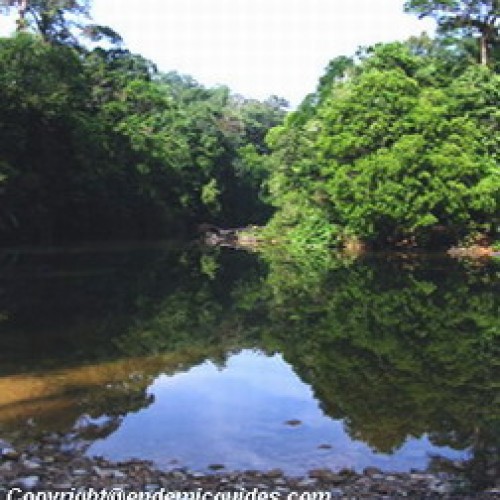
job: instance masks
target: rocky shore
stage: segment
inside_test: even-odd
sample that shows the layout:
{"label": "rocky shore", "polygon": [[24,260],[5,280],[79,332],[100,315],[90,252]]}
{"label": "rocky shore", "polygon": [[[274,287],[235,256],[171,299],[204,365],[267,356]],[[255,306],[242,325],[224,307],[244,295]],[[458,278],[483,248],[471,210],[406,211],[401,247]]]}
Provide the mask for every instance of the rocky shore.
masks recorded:
{"label": "rocky shore", "polygon": [[10,490],[17,488],[16,492],[64,491],[107,490],[118,489],[128,492],[194,492],[198,491],[219,492],[226,491],[248,493],[241,499],[264,498],[256,493],[279,493],[282,499],[292,492],[329,492],[332,498],[359,499],[382,499],[401,498],[424,499],[500,499],[500,485],[481,492],[472,492],[465,481],[448,475],[421,472],[403,473],[387,473],[374,468],[367,468],[361,474],[347,469],[336,472],[325,469],[312,470],[304,477],[287,477],[281,470],[261,471],[227,472],[222,465],[213,464],[211,474],[188,471],[184,469],[165,471],[158,470],[149,462],[135,460],[124,462],[111,462],[98,457],[88,458],[82,449],[65,449],[57,435],[44,437],[39,443],[15,447],[0,439],[0,498],[6,498]]}

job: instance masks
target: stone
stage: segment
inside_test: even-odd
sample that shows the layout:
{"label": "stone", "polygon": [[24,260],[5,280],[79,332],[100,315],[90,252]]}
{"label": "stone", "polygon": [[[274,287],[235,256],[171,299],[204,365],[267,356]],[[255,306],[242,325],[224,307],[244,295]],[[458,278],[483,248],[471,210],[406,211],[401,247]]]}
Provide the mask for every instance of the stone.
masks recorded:
{"label": "stone", "polygon": [[95,464],[92,468],[92,472],[96,475],[101,478],[110,477],[112,475],[109,470],[102,469],[102,468],[96,465]]}
{"label": "stone", "polygon": [[264,473],[263,476],[272,479],[282,477],[284,474],[282,470],[280,469],[273,469]]}
{"label": "stone", "polygon": [[303,478],[297,482],[297,486],[300,487],[309,487],[316,486],[317,484],[317,480],[314,478]]}
{"label": "stone", "polygon": [[278,486],[273,490],[283,495],[290,493],[290,488],[282,486]]}
{"label": "stone", "polygon": [[332,445],[325,443],[324,444],[320,444],[318,447],[318,449],[329,450],[327,449],[332,449]]}
{"label": "stone", "polygon": [[433,492],[442,495],[449,493],[450,493],[451,489],[450,485],[447,483],[442,482],[438,481],[434,481],[429,485],[429,489]]}
{"label": "stone", "polygon": [[339,471],[339,475],[349,477],[357,476],[356,472],[352,469],[347,468],[343,468]]}
{"label": "stone", "polygon": [[17,487],[21,488],[23,490],[28,491],[32,490],[37,487],[40,481],[40,480],[39,476],[27,476],[25,477],[21,477],[15,480],[11,485]]}
{"label": "stone", "polygon": [[204,478],[204,474],[200,472],[191,472],[189,475],[193,478],[197,479],[201,478]]}
{"label": "stone", "polygon": [[5,462],[2,464],[0,464],[0,472],[7,472],[11,471],[14,467],[14,466],[13,462],[9,461],[10,462]]}
{"label": "stone", "polygon": [[380,476],[382,475],[382,471],[376,467],[367,467],[363,470],[363,474],[371,477],[376,475]]}
{"label": "stone", "polygon": [[208,469],[215,471],[224,469],[225,467],[225,465],[221,464],[210,464],[208,467]]}
{"label": "stone", "polygon": [[342,489],[338,488],[334,488],[330,490],[330,494],[334,497],[341,497],[344,495],[344,491]]}
{"label": "stone", "polygon": [[39,469],[41,466],[42,465],[38,462],[33,460],[23,460],[21,463],[24,468],[31,470]]}
{"label": "stone", "polygon": [[309,477],[317,479],[324,482],[329,482],[335,484],[339,484],[345,482],[345,477],[334,473],[328,469],[314,469],[309,472]]}
{"label": "stone", "polygon": [[0,455],[3,460],[18,460],[21,456],[21,455],[18,451],[11,447],[5,447],[7,448],[2,448],[0,452]]}
{"label": "stone", "polygon": [[[171,475],[174,479],[181,480],[181,481],[186,479],[186,474],[183,472],[178,470],[171,472]],[[194,478],[198,477],[195,474],[197,473],[194,473],[190,475]]]}
{"label": "stone", "polygon": [[123,472],[119,470],[114,470],[113,473],[113,477],[116,479],[126,479],[127,477],[127,475]]}

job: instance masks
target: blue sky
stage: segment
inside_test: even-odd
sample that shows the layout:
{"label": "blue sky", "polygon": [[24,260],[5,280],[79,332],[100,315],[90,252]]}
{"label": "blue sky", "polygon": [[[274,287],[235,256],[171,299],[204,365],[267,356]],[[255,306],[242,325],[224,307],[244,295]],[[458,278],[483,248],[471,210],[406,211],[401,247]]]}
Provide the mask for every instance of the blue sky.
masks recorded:
{"label": "blue sky", "polygon": [[[429,20],[420,20],[403,12],[403,0],[126,0],[93,0],[93,16],[95,21],[112,27],[122,35],[129,49],[154,61],[162,71],[176,70],[192,76],[207,86],[222,84],[243,95],[263,99],[273,94],[287,98],[294,105],[315,88],[318,79],[330,59],[339,55],[352,55],[357,47],[384,41],[402,40],[425,31],[432,32],[434,24]],[[5,33],[9,28],[4,17],[0,31]]]}

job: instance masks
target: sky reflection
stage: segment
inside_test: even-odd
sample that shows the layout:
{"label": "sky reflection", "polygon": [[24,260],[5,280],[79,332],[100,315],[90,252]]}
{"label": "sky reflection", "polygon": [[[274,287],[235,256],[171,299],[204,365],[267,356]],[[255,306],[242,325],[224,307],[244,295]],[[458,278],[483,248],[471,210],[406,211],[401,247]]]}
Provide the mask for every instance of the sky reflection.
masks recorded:
{"label": "sky reflection", "polygon": [[[302,474],[313,468],[326,467],[337,469],[348,467],[361,470],[368,465],[394,471],[402,471],[414,468],[425,469],[431,455],[442,455],[454,460],[466,459],[467,453],[432,445],[426,436],[418,439],[409,437],[405,444],[392,455],[374,452],[363,442],[351,439],[345,431],[342,420],[334,420],[323,413],[309,386],[303,383],[279,354],[268,356],[258,352],[246,350],[231,356],[224,367],[218,367],[211,362],[206,362],[186,372],[172,376],[160,375],[147,390],[155,399],[149,407],[126,416],[117,430],[107,438],[97,441],[89,448],[88,453],[118,460],[137,458],[152,460],[159,466],[166,469],[181,466],[196,470],[206,470],[210,464],[223,464],[229,469],[269,469],[278,467],[290,474]],[[291,420],[301,421],[299,425],[287,424]]]}

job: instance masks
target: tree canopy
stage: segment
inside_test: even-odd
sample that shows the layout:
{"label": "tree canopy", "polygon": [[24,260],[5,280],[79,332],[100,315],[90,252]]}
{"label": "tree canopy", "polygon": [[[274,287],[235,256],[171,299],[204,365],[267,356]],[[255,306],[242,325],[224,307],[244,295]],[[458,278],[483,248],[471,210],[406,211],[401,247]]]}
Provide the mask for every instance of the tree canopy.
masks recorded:
{"label": "tree canopy", "polygon": [[86,238],[156,236],[178,232],[204,221],[219,223],[262,223],[270,212],[259,196],[260,178],[249,171],[240,150],[250,146],[265,151],[264,137],[268,128],[279,123],[285,113],[278,101],[260,102],[233,96],[227,88],[205,88],[192,79],[174,73],[160,74],[152,62],[121,48],[83,50],[66,45],[49,43],[28,33],[20,33],[13,37],[0,40],[0,92],[4,97],[0,103],[0,206],[0,228],[6,241],[44,241]]}
{"label": "tree canopy", "polygon": [[17,31],[28,30],[40,34],[44,40],[54,43],[60,43],[80,46],[79,36],[83,35],[96,42],[104,38],[116,44],[121,42],[121,37],[109,27],[90,23],[90,0],[0,0],[0,8],[9,13],[14,8],[17,12]]}
{"label": "tree canopy", "polygon": [[288,116],[284,124],[270,131],[267,140],[273,152],[266,160],[272,166],[270,182],[271,197],[278,210],[270,226],[276,233],[300,244],[334,244],[354,236],[376,245],[412,244],[435,244],[437,240],[455,242],[474,232],[495,233],[499,219],[500,188],[498,111],[495,103],[500,99],[500,77],[496,72],[478,65],[463,63],[460,53],[451,52],[440,42],[424,38],[403,43],[380,44],[360,52],[356,62],[342,58],[331,62],[316,92],[305,100],[299,109]]}
{"label": "tree canopy", "polygon": [[[205,88],[189,76],[159,72],[154,63],[117,45],[90,49],[81,42],[81,34],[115,37],[112,29],[91,24],[88,0],[0,0],[4,10],[17,9],[19,33],[0,40],[0,112],[0,228],[4,241],[31,241],[173,234],[205,221],[230,226],[268,223],[268,234],[303,247],[339,245],[355,238],[376,246],[449,244],[479,235],[495,239],[500,225],[499,130],[498,1],[408,0],[405,8],[420,15],[436,17],[441,30],[456,36],[432,39],[425,35],[408,40],[359,49],[352,57],[340,56],[330,61],[314,92],[307,96],[297,109],[286,114],[287,103],[275,95],[262,102],[233,94],[225,87]],[[487,50],[488,64],[479,65],[472,58],[470,39],[478,32]]]}
{"label": "tree canopy", "polygon": [[459,31],[479,35],[480,43],[480,59],[482,64],[488,64],[492,51],[498,48],[500,41],[500,2],[496,0],[406,0],[405,9],[409,12],[415,13],[422,17],[432,17],[436,20],[441,33]]}

